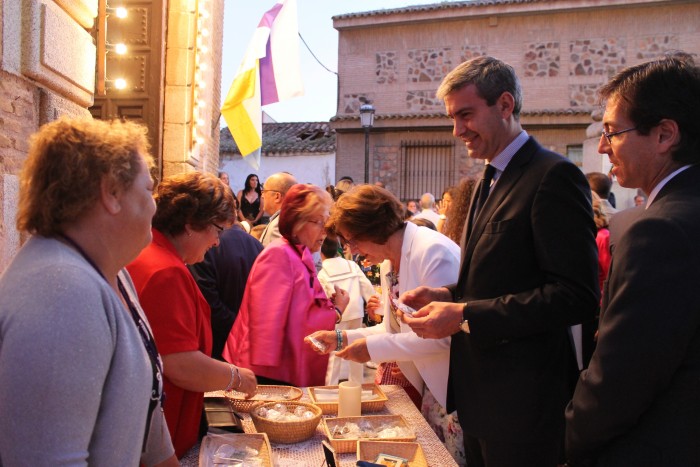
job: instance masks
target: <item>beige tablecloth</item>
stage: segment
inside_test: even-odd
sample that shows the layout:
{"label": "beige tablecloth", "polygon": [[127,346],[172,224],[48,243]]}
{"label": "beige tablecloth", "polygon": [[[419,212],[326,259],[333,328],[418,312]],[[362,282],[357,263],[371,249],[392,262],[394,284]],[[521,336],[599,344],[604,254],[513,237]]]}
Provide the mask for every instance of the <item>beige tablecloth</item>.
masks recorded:
{"label": "beige tablecloth", "polygon": [[[401,414],[416,433],[418,443],[420,443],[430,466],[448,467],[457,465],[454,460],[429,426],[419,411],[406,394],[404,390],[398,386],[381,386],[388,399],[383,411],[372,414]],[[313,438],[303,442],[291,445],[272,443],[274,462],[274,466],[285,467],[300,466],[321,467],[324,462],[323,452],[321,442],[325,438],[320,424]],[[181,465],[185,467],[198,467],[199,446],[195,446],[181,460]],[[357,460],[356,454],[348,453],[339,455],[342,467],[350,467],[355,465]],[[246,432],[255,433],[255,428],[249,415],[244,414],[244,428]],[[301,400],[309,402],[308,394],[305,389]],[[223,396],[223,393],[211,393],[211,395]]]}

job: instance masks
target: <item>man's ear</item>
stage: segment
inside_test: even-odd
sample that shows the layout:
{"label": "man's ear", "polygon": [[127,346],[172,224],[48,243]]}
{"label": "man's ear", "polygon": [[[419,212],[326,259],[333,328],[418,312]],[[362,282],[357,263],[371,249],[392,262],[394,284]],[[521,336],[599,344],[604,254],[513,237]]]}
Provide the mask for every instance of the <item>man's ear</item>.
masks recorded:
{"label": "man's ear", "polygon": [[515,100],[512,94],[506,91],[501,94],[498,99],[496,103],[498,109],[501,113],[503,118],[509,118],[513,113],[515,105]]}
{"label": "man's ear", "polygon": [[670,119],[662,119],[657,126],[657,144],[661,153],[670,153],[676,145],[680,142],[681,136],[677,122]]}
{"label": "man's ear", "polygon": [[121,210],[120,190],[117,189],[113,182],[108,179],[108,177],[104,176],[101,181],[100,188],[100,200],[107,211],[111,214],[118,214]]}

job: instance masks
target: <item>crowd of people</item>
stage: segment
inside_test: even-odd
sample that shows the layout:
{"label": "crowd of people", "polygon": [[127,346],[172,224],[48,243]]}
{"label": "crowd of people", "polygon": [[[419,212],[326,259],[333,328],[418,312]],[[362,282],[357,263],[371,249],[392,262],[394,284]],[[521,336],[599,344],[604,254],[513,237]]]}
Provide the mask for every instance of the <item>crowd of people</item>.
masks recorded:
{"label": "crowd of people", "polygon": [[[446,188],[437,202],[432,193],[403,202],[381,185],[356,184],[348,176],[325,188],[299,182],[287,171],[271,175],[263,182],[253,173],[235,197],[225,171],[216,176],[195,171],[154,180],[145,127],[131,122],[61,118],[44,126],[33,136],[22,173],[17,227],[27,241],[0,278],[0,465],[174,465],[204,436],[203,397],[208,390],[238,391],[253,397],[259,384],[316,386],[363,378],[366,364],[378,363],[375,383],[402,385],[459,465],[472,467],[681,466],[700,465],[700,305],[694,286],[700,281],[700,253],[695,235],[700,235],[700,70],[691,56],[680,52],[623,69],[599,90],[605,110],[598,151],[611,159],[611,173],[583,173],[572,162],[540,145],[520,124],[523,94],[512,66],[485,55],[460,64],[445,77],[437,91],[470,158],[486,161],[483,176]],[[615,210],[611,176],[622,186],[640,190],[633,209]]]}

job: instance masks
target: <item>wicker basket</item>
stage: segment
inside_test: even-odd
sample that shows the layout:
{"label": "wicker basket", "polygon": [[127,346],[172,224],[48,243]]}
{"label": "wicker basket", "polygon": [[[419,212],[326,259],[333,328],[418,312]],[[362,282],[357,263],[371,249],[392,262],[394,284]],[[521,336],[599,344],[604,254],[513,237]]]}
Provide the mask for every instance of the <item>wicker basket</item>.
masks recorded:
{"label": "wicker basket", "polygon": [[[377,397],[373,400],[361,402],[361,413],[382,411],[388,399],[379,386],[373,383],[362,384],[362,390],[372,390]],[[338,402],[318,402],[315,392],[315,389],[338,389],[340,386],[319,386],[317,387],[309,387],[308,389],[309,397],[314,404],[321,408],[324,414],[338,414]]]}
{"label": "wicker basket", "polygon": [[288,411],[294,411],[296,407],[301,406],[315,414],[313,418],[307,420],[297,421],[277,421],[271,420],[258,416],[254,409],[250,413],[257,432],[266,432],[271,442],[289,444],[304,441],[314,436],[322,414],[321,409],[312,404],[298,401],[282,401],[278,402],[259,403],[253,408],[263,407],[272,408],[275,404],[280,403],[286,406]]}
{"label": "wicker basket", "polygon": [[199,467],[208,467],[216,465],[210,455],[214,453],[218,447],[224,444],[229,444],[237,448],[243,448],[248,447],[258,450],[260,458],[264,467],[273,467],[272,452],[268,437],[265,433],[243,434],[232,434],[210,434],[204,437],[201,444],[199,452]]}
{"label": "wicker basket", "polygon": [[[394,425],[409,428],[409,427],[404,417],[400,415],[369,415],[371,416],[351,417],[329,418],[323,419],[323,429],[331,444],[338,453],[349,453],[356,452],[357,446],[358,438],[334,438],[332,434],[337,426],[341,426],[348,422],[358,423],[364,420],[371,422],[374,426],[384,423],[391,423]],[[416,434],[411,436],[402,438],[366,438],[363,440],[372,441],[379,441],[412,442],[416,440]]]}
{"label": "wicker basket", "polygon": [[373,462],[379,454],[386,454],[396,456],[407,459],[409,467],[428,467],[428,463],[423,451],[419,443],[403,442],[377,441],[358,440],[357,445],[357,459],[365,461]]}
{"label": "wicker basket", "polygon": [[241,413],[248,413],[256,405],[260,403],[292,401],[300,399],[303,394],[302,390],[296,387],[290,386],[262,385],[258,385],[256,395],[252,398],[248,399],[244,393],[234,391],[226,392],[225,395],[229,400],[234,411]]}

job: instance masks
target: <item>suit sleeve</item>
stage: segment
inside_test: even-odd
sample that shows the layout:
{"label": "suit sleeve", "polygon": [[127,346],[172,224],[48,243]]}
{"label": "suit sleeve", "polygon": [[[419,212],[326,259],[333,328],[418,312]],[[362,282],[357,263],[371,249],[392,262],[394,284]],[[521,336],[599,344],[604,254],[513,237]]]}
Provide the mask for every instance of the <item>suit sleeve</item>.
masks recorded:
{"label": "suit sleeve", "polygon": [[214,256],[214,252],[210,249],[206,254],[202,262],[189,266],[189,269],[196,281],[198,286],[206,300],[209,304],[211,309],[212,328],[230,329],[234,322],[239,310],[234,310],[227,306],[222,299],[219,291],[217,277],[217,262]]}
{"label": "suit sleeve", "polygon": [[[668,392],[682,369],[687,351],[700,326],[700,298],[696,289],[687,285],[700,283],[700,271],[698,267],[697,238],[690,238],[674,223],[656,218],[638,221],[620,241],[615,253],[608,283],[609,299],[601,319],[597,348],[588,369],[582,373],[573,398],[566,411],[567,426],[566,431],[567,453],[572,460],[592,459],[613,439],[629,431],[650,409],[660,394]],[[663,286],[658,282],[659,277],[663,277]]]}
{"label": "suit sleeve", "polygon": [[[472,271],[479,281],[493,281],[494,298],[468,300],[465,316],[470,322],[472,340],[482,347],[494,346],[509,340],[529,337],[593,319],[599,300],[600,293],[597,281],[597,252],[589,186],[580,170],[570,162],[562,161],[549,166],[539,177],[536,190],[530,195],[532,199],[510,201],[514,211],[513,218],[490,226],[493,230],[489,238],[479,239],[485,245],[477,247],[492,255],[480,261],[489,265],[489,272],[499,271],[491,277],[481,274],[478,268]],[[534,182],[532,175],[519,183]],[[511,290],[498,289],[500,283]],[[518,196],[514,191],[510,196]]]}

